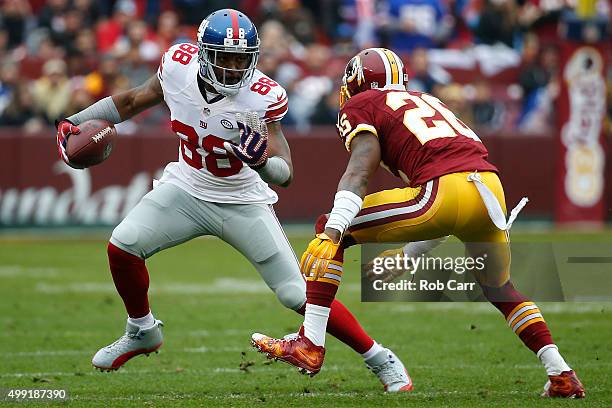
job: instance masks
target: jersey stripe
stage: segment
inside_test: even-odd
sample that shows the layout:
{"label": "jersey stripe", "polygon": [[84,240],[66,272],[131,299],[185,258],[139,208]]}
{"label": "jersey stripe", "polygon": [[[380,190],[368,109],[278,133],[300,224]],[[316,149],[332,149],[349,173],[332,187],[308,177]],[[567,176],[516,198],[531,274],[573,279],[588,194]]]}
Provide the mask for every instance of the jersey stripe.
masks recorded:
{"label": "jersey stripe", "polygon": [[383,49],[384,54],[385,54],[389,61],[392,73],[392,83],[395,84],[399,84],[400,82],[399,75],[399,71],[398,69],[399,67],[396,59],[394,53],[387,49]]}
{"label": "jersey stripe", "polygon": [[270,117],[265,117],[264,120],[267,123],[276,122],[274,121],[279,121],[284,118],[284,117],[286,113],[285,111],[284,113],[276,116]]}
{"label": "jersey stripe", "polygon": [[266,123],[270,123],[279,121],[283,119],[284,115],[279,115],[281,116],[278,116],[270,118],[265,118],[264,121]]}
{"label": "jersey stripe", "polygon": [[287,96],[285,95],[284,97],[277,102],[275,102],[269,105],[268,108],[268,109],[272,108],[276,108],[287,103]]}
{"label": "jersey stripe", "polygon": [[266,120],[276,116],[283,115],[287,112],[288,108],[287,104],[283,105],[278,108],[274,108],[276,109],[266,111],[265,116]]}
{"label": "jersey stripe", "polygon": [[264,118],[267,123],[280,120],[284,117],[288,110],[288,100],[287,95],[283,92],[281,95],[281,99],[274,103],[270,104],[266,110]]}
{"label": "jersey stripe", "polygon": [[230,10],[230,14],[232,25],[233,37],[231,38],[235,39],[239,39],[239,28],[238,13],[234,10]]}

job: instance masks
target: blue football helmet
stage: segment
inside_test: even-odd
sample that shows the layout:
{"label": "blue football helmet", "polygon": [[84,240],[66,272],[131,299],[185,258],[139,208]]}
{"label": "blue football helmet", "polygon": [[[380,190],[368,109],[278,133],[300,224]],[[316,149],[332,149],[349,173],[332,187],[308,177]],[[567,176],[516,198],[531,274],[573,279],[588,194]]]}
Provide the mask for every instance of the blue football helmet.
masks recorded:
{"label": "blue football helmet", "polygon": [[[233,9],[221,9],[212,13],[203,20],[199,27],[197,36],[198,52],[198,58],[200,66],[199,74],[203,80],[214,87],[216,91],[224,95],[233,95],[249,83],[255,71],[259,55],[259,46],[260,42],[255,25],[251,21],[245,14]],[[239,61],[241,66],[237,67],[236,62],[230,67],[223,63],[227,54],[240,54],[240,56],[233,55],[233,61]]]}

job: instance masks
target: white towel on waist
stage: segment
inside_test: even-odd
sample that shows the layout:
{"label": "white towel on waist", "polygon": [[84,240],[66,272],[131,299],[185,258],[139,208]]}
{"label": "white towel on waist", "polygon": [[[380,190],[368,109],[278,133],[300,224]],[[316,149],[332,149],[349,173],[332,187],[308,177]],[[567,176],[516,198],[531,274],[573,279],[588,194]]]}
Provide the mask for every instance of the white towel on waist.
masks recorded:
{"label": "white towel on waist", "polygon": [[508,231],[520,212],[529,201],[527,197],[523,197],[520,201],[511,211],[508,220],[506,218],[498,200],[491,190],[482,182],[480,174],[475,172],[468,175],[467,180],[474,183],[487,209],[490,218],[496,227],[504,231]]}

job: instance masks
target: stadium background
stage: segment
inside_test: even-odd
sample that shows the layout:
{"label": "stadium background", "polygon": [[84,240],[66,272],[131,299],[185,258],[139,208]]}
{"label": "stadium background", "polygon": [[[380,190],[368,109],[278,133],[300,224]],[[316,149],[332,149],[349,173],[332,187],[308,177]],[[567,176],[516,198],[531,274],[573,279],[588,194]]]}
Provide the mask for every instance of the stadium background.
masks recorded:
{"label": "stadium background", "polygon": [[[368,46],[387,46],[400,53],[409,66],[410,88],[432,93],[445,102],[462,120],[475,129],[490,150],[492,161],[500,167],[510,204],[526,194],[531,200],[522,219],[554,220],[560,217],[563,157],[560,151],[560,129],[568,115],[561,107],[563,96],[564,45],[573,39],[570,33],[561,38],[559,28],[576,20],[571,1],[414,0],[210,1],[178,1],[4,0],[0,10],[0,194],[0,225],[15,226],[80,224],[87,225],[110,225],[118,223],[138,198],[150,188],[149,180],[170,160],[176,160],[177,138],[171,134],[167,107],[154,108],[118,126],[121,139],[112,158],[103,166],[84,172],[73,172],[58,162],[53,147],[53,120],[76,112],[100,98],[140,84],[156,71],[161,54],[174,42],[193,41],[200,18],[220,7],[240,7],[258,24],[261,41],[260,69],[281,83],[289,91],[290,109],[283,123],[296,163],[295,181],[289,189],[281,190],[277,211],[283,221],[308,221],[329,208],[329,199],[347,157],[335,135],[338,88],[343,67],[356,50]],[[594,215],[592,209],[574,208],[570,221],[600,221],[611,218],[612,191],[607,173],[595,169],[598,184],[605,187]],[[609,31],[610,3],[587,0],[582,3],[598,31],[601,56],[610,60]],[[599,97],[602,113],[600,148],[610,136],[609,85]],[[399,181],[381,171],[371,189],[400,185]],[[609,84],[612,73],[609,63],[602,68],[602,79]]]}
{"label": "stadium background", "polygon": [[[562,123],[568,119],[562,71],[570,47],[587,44],[570,28],[561,38],[558,26],[574,27],[576,1],[509,0],[254,0],[232,1],[160,0],[6,0],[0,1],[0,361],[0,387],[68,388],[77,406],[104,402],[108,406],[184,404],[250,405],[254,404],[350,406],[359,405],[535,406],[544,377],[536,360],[505,327],[494,309],[485,304],[361,304],[359,296],[359,251],[352,248],[347,255],[347,271],[339,295],[378,339],[404,357],[417,385],[413,395],[386,397],[355,355],[334,340],[329,342],[327,369],[313,379],[301,378],[280,364],[268,365],[247,346],[253,329],[283,335],[300,321],[279,306],[245,259],[219,240],[200,239],[161,253],[149,260],[155,314],[166,322],[167,345],[158,357],[136,359],[114,376],[99,377],[88,365],[93,352],[121,331],[125,312],[110,279],[104,246],[111,229],[151,186],[151,180],[169,160],[176,160],[178,140],[171,132],[166,107],[154,108],[117,127],[121,137],[110,160],[85,172],[70,169],[56,157],[54,120],[74,112],[107,95],[138,85],[155,72],[161,53],[174,42],[193,41],[197,25],[211,10],[235,6],[255,20],[262,41],[260,67],[289,91],[290,110],[282,125],[291,147],[297,174],[291,187],[279,190],[278,213],[285,224],[301,223],[287,229],[296,252],[301,253],[311,234],[310,222],[320,213],[329,210],[336,182],[348,158],[335,132],[338,86],[344,64],[360,47],[384,45],[400,53],[409,67],[410,88],[434,93],[481,136],[501,171],[509,204],[526,195],[531,199],[513,230],[514,242],[612,242],[606,223],[612,218],[612,163],[607,155],[594,183],[604,188],[594,209],[570,208],[571,218],[580,222],[580,229],[557,228],[565,164],[560,141]],[[610,406],[610,302],[541,304],[555,335],[582,375],[592,406]],[[595,110],[602,117],[597,145],[604,150],[611,141],[610,2],[587,0],[578,2],[592,24],[589,39],[607,32],[596,45],[604,58],[605,95]],[[391,176],[379,171],[370,190],[400,185]]]}

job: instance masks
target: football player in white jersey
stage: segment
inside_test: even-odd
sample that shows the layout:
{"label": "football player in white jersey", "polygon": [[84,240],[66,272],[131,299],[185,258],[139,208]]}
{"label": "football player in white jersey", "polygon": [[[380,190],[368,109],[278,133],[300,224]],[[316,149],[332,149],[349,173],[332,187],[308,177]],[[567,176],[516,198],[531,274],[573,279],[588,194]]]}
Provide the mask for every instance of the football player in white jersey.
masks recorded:
{"label": "football player in white jersey", "polygon": [[[157,74],[141,86],[103,99],[58,123],[57,142],[61,157],[70,165],[64,152],[67,138],[79,132],[78,125],[90,119],[102,119],[118,123],[164,101],[170,109],[172,129],[180,138],[178,161],[167,164],[161,178],[113,231],[108,247],[109,266],[116,288],[124,302],[128,315],[126,334],[94,354],[92,364],[99,369],[116,370],[134,356],[158,351],[162,344],[162,322],[155,319],[150,309],[147,295],[150,278],[144,260],[159,251],[203,235],[218,236],[247,257],[282,304],[302,314],[305,312],[306,286],[293,251],[271,207],[278,197],[267,183],[286,187],[292,179],[291,152],[281,130],[280,121],[287,112],[287,94],[281,86],[256,69],[260,43],[255,26],[243,13],[228,8],[214,12],[203,20],[198,30],[197,45],[186,43],[174,45],[163,56]],[[410,391],[412,383],[401,361],[388,349],[384,348],[367,335],[353,315],[337,300],[332,306],[328,331],[362,355],[366,364],[379,378],[388,392]]]}

